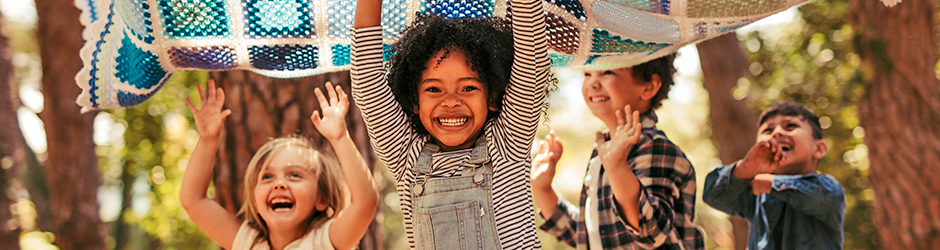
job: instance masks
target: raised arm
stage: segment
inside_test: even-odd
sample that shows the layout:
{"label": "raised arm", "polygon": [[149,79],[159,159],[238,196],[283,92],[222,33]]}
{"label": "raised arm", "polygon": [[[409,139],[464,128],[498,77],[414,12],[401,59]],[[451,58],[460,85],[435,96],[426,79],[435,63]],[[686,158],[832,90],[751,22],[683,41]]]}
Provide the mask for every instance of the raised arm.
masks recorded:
{"label": "raised arm", "polygon": [[357,0],[353,28],[359,28],[376,26],[380,25],[381,16],[382,0]]}
{"label": "raised arm", "polygon": [[377,156],[384,162],[396,180],[400,180],[405,174],[404,164],[408,153],[407,149],[415,140],[417,136],[409,125],[405,113],[392,92],[385,77],[385,68],[383,64],[383,49],[382,28],[379,20],[381,9],[382,0],[358,0],[354,27],[351,32],[352,44],[350,56],[352,65],[350,73],[352,85],[352,94],[356,104],[359,108],[369,133],[372,145]]}
{"label": "raised arm", "polygon": [[748,188],[750,184],[750,180],[735,178],[732,173],[737,163],[716,168],[707,175],[704,187],[703,196],[703,201],[713,207],[726,213],[748,219],[752,218],[754,214],[756,203],[756,197]]}
{"label": "raised arm", "polygon": [[611,188],[618,205],[622,208],[622,216],[633,228],[639,228],[639,202],[641,191],[641,187],[639,182],[628,162],[629,148],[639,140],[642,128],[639,117],[639,112],[632,110],[630,105],[626,105],[623,111],[617,109],[616,114],[618,126],[610,129],[611,138],[608,142],[599,131],[596,137],[598,155],[605,170],[613,178],[609,178]]}
{"label": "raised arm", "polygon": [[515,145],[508,148],[507,156],[516,159],[524,159],[528,157],[531,143],[534,138],[542,107],[546,94],[547,81],[550,65],[548,56],[544,12],[542,8],[542,1],[535,0],[512,1],[512,25],[514,56],[510,77],[510,82],[506,90],[498,123],[498,129],[505,129],[503,134],[512,136],[497,136],[496,140],[509,140],[501,145]]}
{"label": "raised arm", "polygon": [[346,127],[345,118],[349,105],[348,97],[341,87],[337,86],[334,91],[332,84],[326,82],[326,87],[329,97],[328,102],[319,88],[315,89],[315,93],[322,111],[322,119],[318,111],[314,111],[311,117],[312,122],[318,130],[331,144],[335,151],[351,194],[351,203],[335,219],[329,229],[331,243],[335,249],[351,249],[358,245],[359,241],[366,231],[374,215],[378,197],[377,191],[371,173],[354,143],[350,137]]}
{"label": "raised arm", "polygon": [[227,110],[222,111],[225,95],[221,88],[216,88],[214,81],[209,79],[207,93],[203,93],[202,89],[197,84],[202,108],[198,108],[187,98],[187,103],[194,116],[200,136],[192,153],[184,174],[180,190],[180,201],[194,223],[210,238],[223,248],[230,249],[240,226],[241,221],[216,202],[208,198],[206,194],[210,181],[224,121],[231,111]]}

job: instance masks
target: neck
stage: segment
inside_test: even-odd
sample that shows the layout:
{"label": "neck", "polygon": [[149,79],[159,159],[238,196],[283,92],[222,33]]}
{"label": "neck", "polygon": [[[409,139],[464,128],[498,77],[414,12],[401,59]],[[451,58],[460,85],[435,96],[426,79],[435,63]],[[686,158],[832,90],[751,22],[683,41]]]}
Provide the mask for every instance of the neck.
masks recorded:
{"label": "neck", "polygon": [[287,229],[277,230],[269,227],[269,243],[272,250],[280,250],[284,249],[287,245],[294,241],[303,237],[305,231],[298,229]]}

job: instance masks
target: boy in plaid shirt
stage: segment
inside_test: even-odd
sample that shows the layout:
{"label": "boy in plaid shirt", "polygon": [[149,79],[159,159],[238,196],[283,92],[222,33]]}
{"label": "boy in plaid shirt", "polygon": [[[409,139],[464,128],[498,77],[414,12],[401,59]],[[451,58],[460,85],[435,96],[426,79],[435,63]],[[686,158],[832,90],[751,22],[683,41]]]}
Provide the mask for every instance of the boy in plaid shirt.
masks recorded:
{"label": "boy in plaid shirt", "polygon": [[669,140],[664,133],[656,128],[657,117],[653,110],[659,107],[673,84],[673,54],[637,66],[610,70],[585,71],[582,92],[584,99],[592,113],[607,125],[609,133],[597,132],[597,143],[585,175],[579,206],[575,206],[556,193],[551,184],[555,171],[555,166],[562,153],[561,141],[551,132],[539,146],[539,152],[533,160],[532,186],[534,199],[540,210],[538,214],[547,220],[540,228],[576,249],[704,249],[703,235],[693,224],[696,185],[694,169],[681,150]]}

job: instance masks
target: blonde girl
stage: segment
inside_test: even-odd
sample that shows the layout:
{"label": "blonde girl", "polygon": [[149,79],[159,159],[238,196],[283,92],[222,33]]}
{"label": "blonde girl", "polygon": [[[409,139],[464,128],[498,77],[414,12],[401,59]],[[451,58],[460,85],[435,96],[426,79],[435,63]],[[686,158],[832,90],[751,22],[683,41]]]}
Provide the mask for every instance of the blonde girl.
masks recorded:
{"label": "blonde girl", "polygon": [[[263,145],[250,161],[244,183],[246,198],[239,215],[231,215],[219,204],[206,196],[224,121],[231,111],[222,109],[225,93],[210,80],[205,94],[199,89],[202,108],[198,108],[187,98],[187,103],[193,113],[200,136],[184,174],[180,197],[182,205],[199,228],[223,248],[236,250],[243,249],[352,249],[357,245],[372,219],[378,198],[371,175],[346,129],[345,116],[348,109],[348,100],[344,90],[327,83],[329,103],[318,87],[315,92],[323,114],[315,110],[310,119],[320,133],[331,143],[337,156],[336,160],[321,153],[307,140],[299,137],[278,138]],[[350,196],[348,207],[344,202],[345,194],[342,175],[349,186]]]}

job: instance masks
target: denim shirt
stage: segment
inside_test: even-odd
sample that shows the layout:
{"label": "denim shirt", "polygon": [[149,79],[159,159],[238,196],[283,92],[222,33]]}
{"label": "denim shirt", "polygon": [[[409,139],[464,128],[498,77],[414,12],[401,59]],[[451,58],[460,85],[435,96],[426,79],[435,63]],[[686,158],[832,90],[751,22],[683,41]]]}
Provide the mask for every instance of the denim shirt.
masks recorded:
{"label": "denim shirt", "polygon": [[829,174],[789,175],[774,175],[771,192],[757,196],[752,193],[750,187],[750,180],[734,178],[731,173],[736,164],[716,168],[707,175],[702,199],[711,206],[728,214],[745,218],[750,222],[750,230],[748,240],[748,249],[754,250],[789,249],[842,249],[845,200],[843,187]]}

